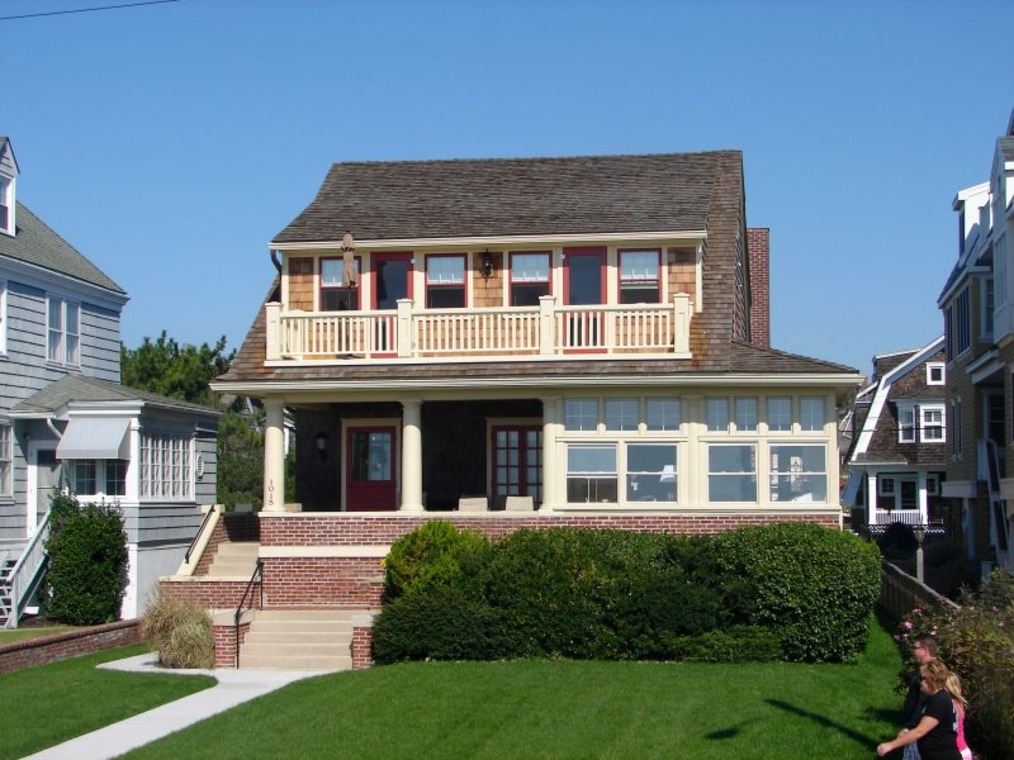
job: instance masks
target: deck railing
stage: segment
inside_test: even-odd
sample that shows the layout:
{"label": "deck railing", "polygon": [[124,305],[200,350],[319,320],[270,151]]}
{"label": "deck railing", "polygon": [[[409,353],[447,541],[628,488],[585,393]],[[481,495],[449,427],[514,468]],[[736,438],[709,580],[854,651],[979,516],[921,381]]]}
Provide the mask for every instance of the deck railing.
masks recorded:
{"label": "deck railing", "polygon": [[318,312],[285,311],[278,302],[266,305],[266,357],[268,361],[302,360],[443,359],[454,357],[510,360],[520,357],[549,357],[585,353],[689,356],[690,299],[687,294],[678,294],[670,304],[597,305],[559,306],[554,296],[541,297],[539,306],[525,307],[454,309],[420,309],[409,299],[399,300],[397,310]]}

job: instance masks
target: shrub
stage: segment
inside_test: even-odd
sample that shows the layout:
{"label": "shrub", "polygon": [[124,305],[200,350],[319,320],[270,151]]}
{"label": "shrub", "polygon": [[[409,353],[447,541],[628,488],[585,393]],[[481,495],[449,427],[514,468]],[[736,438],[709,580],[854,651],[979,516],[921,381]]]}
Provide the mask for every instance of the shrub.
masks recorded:
{"label": "shrub", "polygon": [[851,534],[810,524],[782,523],[755,527],[751,526],[715,535],[712,541],[712,561],[721,585],[738,589],[740,610],[749,624],[770,628],[780,638],[785,657],[792,661],[854,661],[864,649],[867,641],[872,610],[880,592],[880,557],[876,547]]}
{"label": "shrub", "polygon": [[671,660],[729,663],[738,662],[767,662],[779,660],[782,654],[782,647],[778,636],[768,629],[752,626],[734,626],[728,629],[711,631],[693,636],[670,636],[666,638],[666,646]]}
{"label": "shrub", "polygon": [[[987,757],[1014,757],[1014,713],[1009,709],[1014,699],[1014,573],[996,570],[978,591],[967,591],[961,595],[959,609],[941,605],[914,609],[901,621],[896,639],[907,661],[911,658],[911,641],[924,633],[937,637],[940,658],[962,678],[965,694],[970,703],[966,724],[966,731],[970,746]],[[906,688],[914,667],[908,662],[899,674],[898,690]]]}
{"label": "shrub", "polygon": [[877,542],[883,555],[888,558],[904,558],[911,557],[917,548],[914,530],[912,526],[899,522],[892,522]]}
{"label": "shrub", "polygon": [[42,609],[49,618],[73,625],[93,625],[117,620],[127,582],[128,555],[122,516],[117,506],[104,504],[80,506],[74,496],[55,494],[51,500],[51,533],[45,545],[48,556],[48,565],[43,584]]}
{"label": "shrub", "polygon": [[467,588],[473,575],[489,547],[489,542],[482,534],[470,531],[458,531],[450,522],[432,519],[394,543],[385,561],[385,589],[389,599],[442,587]]}
{"label": "shrub", "polygon": [[441,660],[479,660],[498,659],[506,656],[510,648],[505,637],[501,615],[484,603],[469,596],[460,589],[451,587],[434,587],[423,593],[409,594],[386,604],[374,623],[372,637],[373,659],[380,664],[406,660],[434,659]]}
{"label": "shrub", "polygon": [[214,668],[214,637],[211,617],[203,607],[195,601],[175,599],[160,594],[155,603],[148,608],[142,621],[142,637],[159,653],[159,664],[167,668]]}

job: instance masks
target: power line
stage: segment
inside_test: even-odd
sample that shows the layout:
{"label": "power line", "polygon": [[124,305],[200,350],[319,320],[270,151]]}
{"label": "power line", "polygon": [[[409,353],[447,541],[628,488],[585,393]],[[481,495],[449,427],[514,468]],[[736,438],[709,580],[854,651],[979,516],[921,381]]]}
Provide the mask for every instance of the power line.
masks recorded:
{"label": "power line", "polygon": [[178,2],[181,0],[142,0],[142,1],[101,6],[96,6],[84,8],[67,10],[34,13],[6,16],[0,16],[0,21],[53,16],[117,9],[122,9],[168,3]]}

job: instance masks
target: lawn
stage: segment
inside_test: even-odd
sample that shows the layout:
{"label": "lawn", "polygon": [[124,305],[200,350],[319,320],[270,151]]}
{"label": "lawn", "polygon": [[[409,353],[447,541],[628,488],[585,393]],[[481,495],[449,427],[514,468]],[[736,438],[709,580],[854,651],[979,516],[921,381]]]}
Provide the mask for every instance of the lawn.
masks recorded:
{"label": "lawn", "polygon": [[98,663],[133,656],[148,651],[146,646],[136,645],[0,675],[0,704],[5,706],[0,712],[0,760],[19,758],[89,732],[208,687],[215,683],[213,678],[129,673],[96,669]]}
{"label": "lawn", "polygon": [[894,734],[901,699],[892,690],[899,665],[895,644],[884,630],[876,626],[869,649],[858,665],[743,664],[735,665],[529,661],[506,663],[415,663],[326,676],[296,683],[128,754],[127,758],[230,758],[271,757],[328,758],[681,758],[707,759],[824,758],[869,760],[878,741]]}
{"label": "lawn", "polygon": [[76,630],[74,626],[56,625],[50,626],[38,626],[13,629],[0,629],[0,645],[8,644],[26,640],[40,638],[60,633]]}

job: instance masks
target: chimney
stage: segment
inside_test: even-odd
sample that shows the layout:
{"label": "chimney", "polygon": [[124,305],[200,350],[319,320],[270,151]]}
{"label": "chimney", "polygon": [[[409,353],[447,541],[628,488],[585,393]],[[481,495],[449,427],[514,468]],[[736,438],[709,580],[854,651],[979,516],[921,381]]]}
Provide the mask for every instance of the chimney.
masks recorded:
{"label": "chimney", "polygon": [[770,348],[770,307],[769,264],[770,228],[747,228],[747,252],[750,271],[750,331],[752,344],[764,348]]}

